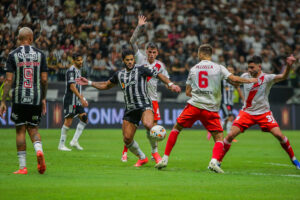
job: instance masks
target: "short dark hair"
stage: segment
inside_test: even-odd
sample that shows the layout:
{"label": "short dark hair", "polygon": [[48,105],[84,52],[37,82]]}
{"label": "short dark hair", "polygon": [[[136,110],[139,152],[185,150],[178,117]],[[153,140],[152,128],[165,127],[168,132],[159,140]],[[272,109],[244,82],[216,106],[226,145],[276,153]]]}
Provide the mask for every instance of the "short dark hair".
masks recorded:
{"label": "short dark hair", "polygon": [[72,56],[73,60],[75,60],[79,57],[83,57],[78,53],[73,53]]}
{"label": "short dark hair", "polygon": [[133,50],[129,49],[124,49],[122,52],[122,59],[123,61],[125,57],[129,55],[133,55],[134,57],[134,53]]}
{"label": "short dark hair", "polygon": [[213,51],[212,46],[208,44],[204,44],[200,45],[200,46],[198,50],[198,53],[202,53],[206,55],[211,56]]}
{"label": "short dark hair", "polygon": [[156,48],[158,51],[158,48],[157,44],[153,42],[149,42],[146,46],[146,49],[151,48]]}
{"label": "short dark hair", "polygon": [[249,58],[247,62],[249,63],[247,64],[251,63],[260,64],[262,63],[262,58],[260,56],[254,55],[254,56]]}

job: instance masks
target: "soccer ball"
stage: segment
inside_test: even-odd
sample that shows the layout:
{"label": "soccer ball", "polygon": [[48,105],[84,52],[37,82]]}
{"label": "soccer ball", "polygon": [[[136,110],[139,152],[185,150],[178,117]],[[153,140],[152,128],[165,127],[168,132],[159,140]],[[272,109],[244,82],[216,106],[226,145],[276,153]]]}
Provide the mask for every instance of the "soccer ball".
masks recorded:
{"label": "soccer ball", "polygon": [[150,136],[154,138],[158,141],[162,141],[166,136],[166,130],[163,126],[157,125],[156,125],[152,127],[150,131]]}

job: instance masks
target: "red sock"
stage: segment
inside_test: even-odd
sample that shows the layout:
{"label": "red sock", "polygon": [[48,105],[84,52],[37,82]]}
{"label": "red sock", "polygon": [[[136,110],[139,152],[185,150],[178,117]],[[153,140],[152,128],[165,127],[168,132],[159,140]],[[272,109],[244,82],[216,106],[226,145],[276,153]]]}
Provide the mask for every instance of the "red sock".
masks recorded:
{"label": "red sock", "polygon": [[123,154],[128,152],[128,149],[125,144],[124,147],[122,154],[123,156]]}
{"label": "red sock", "polygon": [[222,162],[223,159],[226,153],[227,153],[231,146],[231,142],[230,144],[227,140],[224,139],[224,145],[223,152],[222,153],[219,161]]}
{"label": "red sock", "polygon": [[285,137],[283,142],[281,143],[280,143],[282,147],[288,154],[291,160],[293,159],[294,155],[294,153],[292,147],[290,145],[289,141],[287,137]]}
{"label": "red sock", "polygon": [[221,157],[222,156],[224,144],[223,141],[218,141],[216,142],[215,143],[213,150],[212,158],[215,159],[217,159],[219,162]]}
{"label": "red sock", "polygon": [[164,154],[168,156],[169,156],[177,140],[177,139],[179,132],[178,130],[174,129],[170,132],[170,135],[169,135],[165,150],[165,153]]}

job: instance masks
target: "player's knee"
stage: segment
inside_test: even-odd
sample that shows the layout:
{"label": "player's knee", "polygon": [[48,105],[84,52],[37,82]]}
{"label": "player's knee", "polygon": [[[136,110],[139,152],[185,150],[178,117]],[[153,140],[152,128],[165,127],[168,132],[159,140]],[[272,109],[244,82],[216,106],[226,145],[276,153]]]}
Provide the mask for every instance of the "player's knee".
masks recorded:
{"label": "player's knee", "polygon": [[144,122],[144,127],[148,130],[150,130],[154,125],[154,123],[152,122]]}
{"label": "player's knee", "polygon": [[83,122],[87,124],[88,122],[88,118],[86,114],[84,115],[82,115],[81,120]]}
{"label": "player's knee", "polygon": [[124,142],[126,146],[132,143],[133,139],[129,137],[124,136],[123,138],[123,142]]}

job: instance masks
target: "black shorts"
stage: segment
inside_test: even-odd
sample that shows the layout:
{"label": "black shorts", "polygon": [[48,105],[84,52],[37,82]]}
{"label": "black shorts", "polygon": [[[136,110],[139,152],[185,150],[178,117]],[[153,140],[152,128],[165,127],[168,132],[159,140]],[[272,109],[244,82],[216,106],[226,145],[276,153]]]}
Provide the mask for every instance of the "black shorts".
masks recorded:
{"label": "black shorts", "polygon": [[85,113],[85,112],[84,108],[80,105],[76,105],[64,104],[64,118],[71,117],[73,118],[80,114]]}
{"label": "black shorts", "polygon": [[11,119],[15,124],[16,126],[23,125],[27,125],[38,126],[40,122],[41,118],[42,110],[42,105],[37,106],[35,105],[30,105],[16,104],[12,104],[12,108]]}
{"label": "black shorts", "polygon": [[123,120],[124,120],[128,121],[136,125],[137,126],[139,126],[139,123],[142,117],[142,113],[143,115],[144,111],[148,110],[152,110],[153,111],[151,107],[146,107],[144,108],[137,109],[130,111],[126,112],[126,110],[123,118]]}
{"label": "black shorts", "polygon": [[223,104],[221,105],[221,109],[223,113],[223,117],[226,119],[230,116],[234,116],[232,112],[232,106],[231,105]]}

